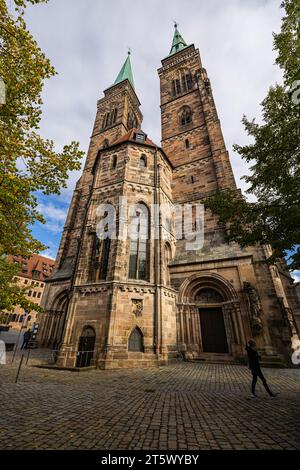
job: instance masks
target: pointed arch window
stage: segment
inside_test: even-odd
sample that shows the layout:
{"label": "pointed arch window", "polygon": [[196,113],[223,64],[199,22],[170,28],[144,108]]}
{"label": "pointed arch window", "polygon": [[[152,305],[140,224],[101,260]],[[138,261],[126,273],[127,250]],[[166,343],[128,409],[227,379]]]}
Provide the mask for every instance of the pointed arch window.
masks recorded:
{"label": "pointed arch window", "polygon": [[147,167],[147,159],[146,155],[143,154],[140,158],[139,163],[140,168],[143,169]]}
{"label": "pointed arch window", "polygon": [[115,154],[112,158],[112,169],[115,169],[117,165],[117,157]]}
{"label": "pointed arch window", "polygon": [[[102,280],[106,280],[107,275],[109,258],[110,250],[110,238],[104,238],[100,240],[95,233],[93,244],[91,266],[90,273],[90,277],[91,281],[96,282]],[[105,230],[107,232],[107,226]]]}
{"label": "pointed arch window", "polygon": [[[109,147],[109,140],[107,139],[106,138],[103,142],[103,149],[105,149]],[[99,151],[98,154],[97,156],[99,156]]]}
{"label": "pointed arch window", "polygon": [[184,126],[191,123],[192,121],[192,113],[190,107],[186,106],[182,108],[179,116],[180,120],[180,123],[183,127]]}
{"label": "pointed arch window", "polygon": [[135,215],[132,219],[130,225],[131,234],[129,260],[129,269],[128,276],[130,279],[149,280],[149,267],[150,261],[149,250],[149,232],[150,222],[149,211],[145,204],[141,203],[137,205],[137,209]]}
{"label": "pointed arch window", "polygon": [[180,78],[173,79],[172,82],[172,95],[174,98],[178,96],[191,90],[193,86],[193,82],[191,72],[186,72],[188,73],[182,72]]}

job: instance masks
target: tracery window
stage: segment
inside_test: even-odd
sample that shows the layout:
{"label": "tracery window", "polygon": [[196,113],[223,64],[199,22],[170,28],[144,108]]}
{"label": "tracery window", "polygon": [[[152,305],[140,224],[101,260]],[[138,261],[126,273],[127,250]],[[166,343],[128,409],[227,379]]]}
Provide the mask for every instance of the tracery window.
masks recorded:
{"label": "tracery window", "polygon": [[128,276],[130,279],[149,280],[149,232],[150,220],[148,208],[144,204],[140,203],[136,211],[135,216],[131,221],[131,227],[130,225],[131,233],[129,261],[129,269]]}

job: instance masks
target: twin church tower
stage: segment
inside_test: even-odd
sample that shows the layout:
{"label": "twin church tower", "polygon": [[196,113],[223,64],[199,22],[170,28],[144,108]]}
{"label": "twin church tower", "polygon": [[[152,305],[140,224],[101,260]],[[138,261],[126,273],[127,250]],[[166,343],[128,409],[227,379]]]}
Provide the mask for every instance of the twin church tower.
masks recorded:
{"label": "twin church tower", "polygon": [[[188,203],[194,206],[224,188],[236,188],[228,153],[224,141],[209,79],[202,65],[198,49],[185,43],[176,26],[171,50],[158,71],[160,80],[162,146],[153,143],[141,127],[142,119],[139,100],[135,90],[129,54],[112,86],[106,89],[97,104],[97,112],[84,169],[75,189],[64,228],[53,275],[48,280],[43,299],[44,313],[41,317],[39,345],[57,349],[56,360],[60,367],[96,366],[102,368],[141,367],[165,364],[172,360],[235,361],[243,361],[246,341],[254,336],[265,363],[288,363],[291,351],[291,338],[297,336],[297,303],[292,281],[282,265],[270,266],[258,262],[266,257],[268,247],[259,246],[242,249],[237,245],[225,243],[225,228],[211,212],[205,210],[204,225],[204,242],[199,249],[188,249],[185,239],[178,240],[174,232],[174,220],[165,220],[161,214],[154,220],[151,208],[156,205],[172,208]],[[135,224],[138,236],[134,239],[127,237],[97,237],[98,209],[102,203],[115,207],[117,231],[129,222]],[[119,204],[124,200],[134,211],[127,214]],[[150,237],[154,224],[157,235],[154,239]]]}

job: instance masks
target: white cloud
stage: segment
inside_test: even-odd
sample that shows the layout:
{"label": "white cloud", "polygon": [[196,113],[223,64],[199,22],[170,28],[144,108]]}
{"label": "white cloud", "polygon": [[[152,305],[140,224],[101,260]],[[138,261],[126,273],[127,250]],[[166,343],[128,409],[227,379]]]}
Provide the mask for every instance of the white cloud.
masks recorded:
{"label": "white cloud", "polygon": [[60,207],[56,206],[52,203],[46,204],[41,202],[38,206],[38,210],[44,217],[48,222],[48,220],[50,221],[58,223],[56,224],[64,223],[67,215],[67,209],[64,209]]}
{"label": "white cloud", "polygon": [[295,271],[291,272],[291,274],[292,278],[296,281],[294,282],[300,282],[300,270]]}

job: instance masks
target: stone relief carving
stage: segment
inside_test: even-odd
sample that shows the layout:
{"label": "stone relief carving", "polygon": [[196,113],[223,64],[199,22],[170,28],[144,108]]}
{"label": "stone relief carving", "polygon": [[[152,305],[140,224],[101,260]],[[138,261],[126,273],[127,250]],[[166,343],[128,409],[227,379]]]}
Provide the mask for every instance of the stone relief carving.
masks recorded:
{"label": "stone relief carving", "polygon": [[142,316],[143,308],[143,300],[137,299],[132,299],[132,313],[137,317]]}
{"label": "stone relief carving", "polygon": [[256,288],[252,286],[249,282],[244,282],[244,291],[246,294],[248,306],[250,317],[250,324],[253,336],[259,335],[262,330],[262,322],[261,317],[263,313],[259,296]]}

